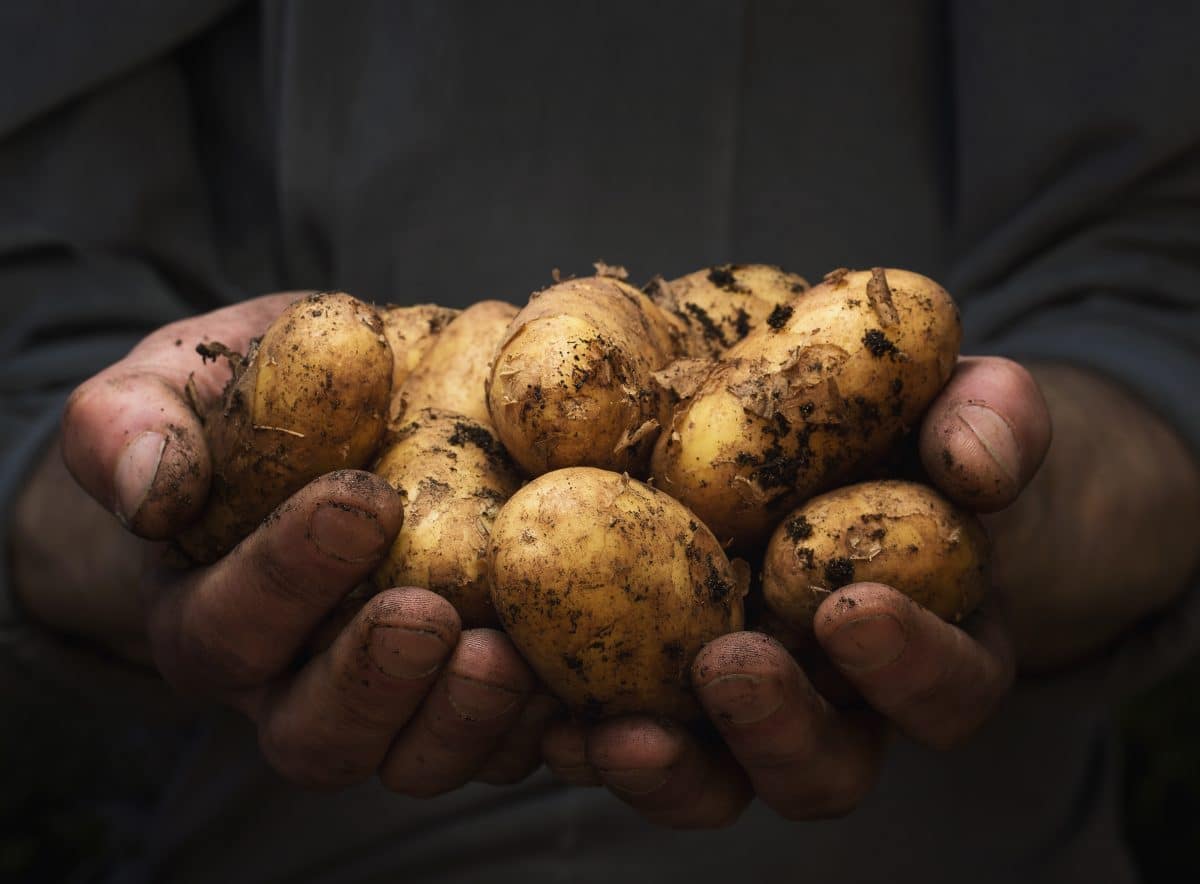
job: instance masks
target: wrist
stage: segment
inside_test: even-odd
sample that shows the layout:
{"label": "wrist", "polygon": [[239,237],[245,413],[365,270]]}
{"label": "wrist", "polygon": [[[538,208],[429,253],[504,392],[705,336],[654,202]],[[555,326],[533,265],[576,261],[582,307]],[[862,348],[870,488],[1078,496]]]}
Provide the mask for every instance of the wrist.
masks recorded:
{"label": "wrist", "polygon": [[1065,665],[1111,642],[1136,621],[1167,606],[1186,587],[1198,564],[1193,532],[1200,516],[1200,471],[1180,439],[1165,422],[1113,382],[1087,371],[1062,365],[1041,365],[1030,368],[1048,401],[1055,435],[1043,467],[1014,506],[986,520],[994,538],[995,584],[1011,625],[1023,668],[1036,670]]}

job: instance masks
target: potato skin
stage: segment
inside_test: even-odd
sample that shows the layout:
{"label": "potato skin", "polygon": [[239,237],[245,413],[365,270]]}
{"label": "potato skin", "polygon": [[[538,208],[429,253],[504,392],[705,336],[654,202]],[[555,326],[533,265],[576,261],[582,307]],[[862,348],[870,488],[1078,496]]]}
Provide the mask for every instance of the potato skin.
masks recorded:
{"label": "potato skin", "polygon": [[396,419],[403,421],[405,413],[414,413],[425,408],[437,408],[457,413],[491,426],[485,389],[495,351],[507,332],[508,326],[520,310],[515,306],[501,301],[490,300],[476,303],[463,311],[433,340],[422,358],[393,396],[397,400]]}
{"label": "potato skin", "polygon": [[506,631],[546,686],[579,715],[601,717],[635,712],[664,715],[685,721],[700,711],[689,689],[689,667],[699,648],[716,637],[742,628],[748,573],[743,562],[730,563],[711,532],[670,496],[625,475],[579,466],[544,474],[518,491],[502,509],[493,528],[490,567],[493,601]]}
{"label": "potato skin", "polygon": [[226,387],[221,401],[203,416],[213,468],[209,499],[199,519],[176,539],[179,547],[196,562],[211,562],[227,552],[260,523],[275,507],[316,477],[335,470],[359,468],[368,464],[382,438],[391,389],[393,359],[380,316],[373,308],[344,292],[325,292],[292,303],[269,328]]}
{"label": "potato skin", "polygon": [[763,576],[763,595],[768,608],[793,629],[811,637],[816,609],[833,590],[853,582],[879,582],[893,587],[947,621],[958,622],[977,607],[989,587],[989,542],[981,523],[973,514],[960,510],[929,488],[913,482],[882,480],[848,486],[814,498],[785,518],[768,543]]}
{"label": "potato skin", "polygon": [[419,304],[407,306],[389,306],[380,311],[384,326],[384,332],[393,354],[392,400],[389,412],[389,420],[396,420],[402,408],[400,392],[409,375],[418,365],[443,330],[459,315],[461,311],[432,304]]}
{"label": "potato skin", "polygon": [[506,448],[526,474],[535,476],[562,467],[584,465],[645,475],[654,440],[669,415],[669,395],[651,376],[677,354],[673,324],[642,292],[613,277],[591,277],[562,281],[534,295],[513,321],[496,355],[488,387],[488,404],[492,422]]}
{"label": "potato skin", "polygon": [[675,318],[683,330],[683,346],[687,357],[695,359],[717,359],[756,328],[763,326],[776,307],[786,304],[810,288],[808,283],[801,277],[771,265],[755,264],[724,264],[698,271],[670,281],[655,279],[643,289],[655,303]]}
{"label": "potato skin", "polygon": [[961,334],[957,309],[947,292],[927,277],[901,270],[877,268],[860,272],[836,271],[815,287],[774,311],[767,324],[751,332],[716,363],[692,396],[675,407],[670,428],[659,436],[651,471],[657,485],[683,502],[706,522],[720,539],[743,551],[762,543],[781,516],[803,499],[855,477],[890,450],[917,421],[949,377],[957,356]]}
{"label": "potato skin", "polygon": [[377,590],[400,586],[417,586],[437,592],[453,604],[466,627],[489,626],[498,623],[489,594],[487,559],[492,525],[502,505],[520,486],[519,476],[489,426],[465,416],[442,410],[424,409],[410,413],[410,419],[389,436],[389,442],[371,470],[395,487],[404,501],[404,523],[385,559],[370,578]]}

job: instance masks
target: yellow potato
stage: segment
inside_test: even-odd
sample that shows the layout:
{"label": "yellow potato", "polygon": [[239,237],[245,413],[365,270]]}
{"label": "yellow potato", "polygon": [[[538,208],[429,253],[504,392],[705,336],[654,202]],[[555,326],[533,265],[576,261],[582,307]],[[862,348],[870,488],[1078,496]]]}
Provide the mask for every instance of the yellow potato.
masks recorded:
{"label": "yellow potato", "polygon": [[506,631],[547,687],[579,714],[596,717],[638,712],[688,719],[699,712],[689,686],[689,665],[706,642],[742,627],[748,571],[743,562],[730,563],[712,534],[673,498],[628,476],[581,466],[552,472],[533,480],[510,499],[493,525],[490,567],[493,601]]}
{"label": "yellow potato", "polygon": [[492,300],[479,302],[464,310],[433,341],[420,361],[393,395],[393,400],[399,400],[395,419],[404,420],[405,413],[414,413],[424,408],[436,408],[460,414],[490,426],[485,387],[491,368],[491,361],[512,320],[519,311],[513,304]]}
{"label": "yellow potato", "polygon": [[492,525],[502,505],[520,485],[520,478],[489,427],[465,416],[441,410],[425,409],[410,413],[410,419],[399,427],[372,469],[400,492],[404,505],[404,523],[387,556],[372,576],[372,582],[378,590],[399,586],[419,586],[441,594],[454,605],[466,627],[495,625],[496,619],[488,589],[487,556]]}
{"label": "yellow potato", "polygon": [[756,264],[743,265],[725,264],[698,271],[670,281],[657,278],[644,288],[654,302],[676,318],[683,329],[685,351],[691,358],[716,359],[755,329],[765,324],[776,308],[789,302],[810,287],[802,277],[787,272],[776,266]]}
{"label": "yellow potato", "polygon": [[766,325],[751,332],[715,363],[691,396],[675,408],[669,428],[660,435],[651,464],[655,483],[697,513],[723,542],[748,550],[761,544],[782,515],[802,500],[852,478],[889,451],[918,420],[949,377],[956,360],[961,334],[957,310],[949,295],[930,279],[908,271],[877,268],[861,272],[837,271],[809,291],[773,311]]}
{"label": "yellow potato", "polygon": [[213,468],[209,500],[198,521],[177,537],[179,547],[195,561],[211,562],[232,548],[283,501],[313,479],[328,472],[367,465],[381,440],[390,396],[393,359],[381,319],[372,307],[345,293],[320,293],[290,304],[243,360],[235,359],[235,372],[220,401],[203,417]]}
{"label": "yellow potato", "polygon": [[592,277],[562,281],[534,295],[513,321],[495,357],[488,389],[488,403],[493,425],[513,459],[531,476],[567,466],[586,465],[644,475],[655,438],[669,414],[669,396],[652,375],[676,356],[675,330],[665,314],[638,290],[612,277]]}
{"label": "yellow potato", "polygon": [[419,304],[408,306],[390,306],[380,312],[384,325],[384,333],[392,350],[394,362],[393,381],[393,393],[398,392],[410,373],[415,369],[441,332],[448,325],[459,315],[461,311],[432,304]]}
{"label": "yellow potato", "polygon": [[891,586],[947,621],[958,622],[978,606],[989,586],[989,544],[982,526],[974,515],[958,509],[928,487],[909,482],[886,480],[855,484],[816,497],[784,519],[768,544],[763,576],[763,595],[768,608],[787,624],[806,635],[812,634],[813,616],[823,600],[838,587],[855,582],[877,582]]}

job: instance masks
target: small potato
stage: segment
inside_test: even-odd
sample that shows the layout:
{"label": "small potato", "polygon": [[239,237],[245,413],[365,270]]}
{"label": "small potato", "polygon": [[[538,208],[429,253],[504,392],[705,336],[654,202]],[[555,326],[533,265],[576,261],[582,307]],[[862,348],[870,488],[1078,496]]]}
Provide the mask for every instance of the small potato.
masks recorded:
{"label": "small potato", "polygon": [[789,302],[809,288],[808,283],[801,277],[771,265],[751,264],[747,265],[725,264],[698,271],[670,281],[656,278],[644,290],[655,303],[675,317],[684,330],[684,350],[689,357],[697,359],[717,359],[756,328],[765,324],[776,308]]}
{"label": "small potato", "polygon": [[405,413],[414,413],[424,408],[436,408],[460,414],[490,426],[485,387],[491,368],[492,359],[512,320],[519,311],[516,306],[500,301],[491,300],[479,302],[466,309],[434,339],[424,356],[392,397],[399,401],[395,419],[403,421]]}
{"label": "small potato", "polygon": [[689,688],[689,667],[698,650],[711,639],[741,628],[749,574],[744,562],[729,563],[713,535],[684,507],[664,493],[621,474],[583,467],[546,473],[519,490],[502,509],[493,527],[490,566],[493,602],[507,633],[549,689],[579,714],[597,717],[639,712],[689,719],[699,712]]}
{"label": "small potato", "polygon": [[213,469],[209,500],[198,521],[177,537],[178,546],[194,561],[211,562],[231,549],[283,501],[313,479],[328,472],[366,466],[382,438],[391,389],[393,358],[380,317],[372,307],[343,292],[316,294],[291,304],[243,359],[234,358],[235,371],[220,401],[203,416]]}
{"label": "small potato", "polygon": [[513,321],[497,353],[488,387],[489,412],[500,439],[522,469],[532,476],[567,466],[585,465],[645,475],[653,443],[669,413],[669,394],[653,380],[653,374],[676,356],[674,328],[664,313],[638,290],[612,277],[592,277],[562,281],[534,295]]}
{"label": "small potato", "polygon": [[393,382],[393,392],[398,392],[409,374],[415,369],[443,330],[459,315],[461,311],[433,304],[420,304],[407,306],[390,306],[380,312],[384,325],[384,333],[392,349],[394,361]]}
{"label": "small potato", "polygon": [[420,304],[408,306],[389,306],[380,312],[384,325],[384,332],[393,353],[392,402],[389,413],[390,419],[395,419],[400,409],[399,394],[406,379],[421,361],[443,329],[459,315],[459,310],[431,304]]}
{"label": "small potato", "polygon": [[767,548],[763,579],[764,599],[769,609],[793,628],[811,637],[813,617],[821,602],[835,589],[853,582],[877,582],[891,586],[947,621],[958,622],[978,606],[989,585],[989,544],[982,525],[974,515],[958,509],[927,487],[909,482],[888,480],[851,485],[816,497],[788,516],[776,530]]}
{"label": "small potato", "polygon": [[490,626],[497,622],[489,593],[487,567],[489,540],[494,520],[502,505],[521,485],[517,473],[489,427],[465,416],[433,408],[410,412],[410,420],[393,433],[387,446],[372,469],[400,492],[404,505],[405,521],[388,554],[371,579],[377,590],[409,585],[425,588],[444,596],[457,609],[465,627]]}
{"label": "small potato", "polygon": [[660,435],[653,457],[652,474],[658,486],[683,502],[706,522],[718,538],[741,551],[756,549],[785,512],[804,499],[859,475],[875,461],[883,457],[918,420],[949,377],[956,359],[961,335],[957,310],[948,293],[930,279],[908,271],[877,268],[863,272],[837,271],[809,291],[774,309],[766,324],[753,331],[715,363],[693,393],[675,408],[669,429]]}

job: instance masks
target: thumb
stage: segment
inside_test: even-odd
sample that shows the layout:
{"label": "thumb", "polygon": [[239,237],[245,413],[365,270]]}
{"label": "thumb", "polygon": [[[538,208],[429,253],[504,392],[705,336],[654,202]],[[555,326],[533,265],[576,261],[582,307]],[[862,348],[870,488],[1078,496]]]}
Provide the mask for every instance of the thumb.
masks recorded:
{"label": "thumb", "polygon": [[112,511],[133,533],[153,540],[170,537],[197,515],[207,496],[211,472],[210,458],[200,420],[178,389],[164,378],[153,373],[125,368],[120,363],[78,387],[68,402],[63,420],[62,447],[64,460],[72,475],[89,494]]}

